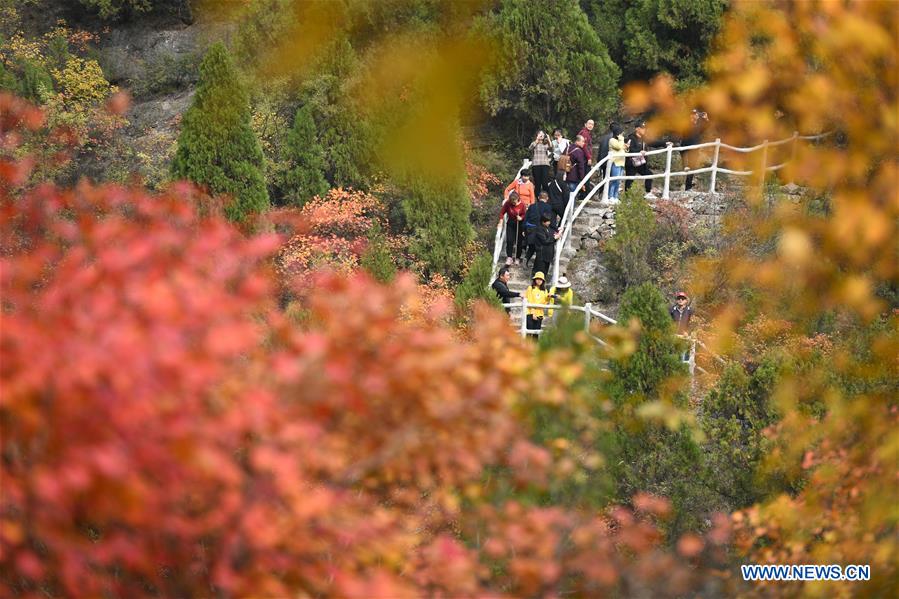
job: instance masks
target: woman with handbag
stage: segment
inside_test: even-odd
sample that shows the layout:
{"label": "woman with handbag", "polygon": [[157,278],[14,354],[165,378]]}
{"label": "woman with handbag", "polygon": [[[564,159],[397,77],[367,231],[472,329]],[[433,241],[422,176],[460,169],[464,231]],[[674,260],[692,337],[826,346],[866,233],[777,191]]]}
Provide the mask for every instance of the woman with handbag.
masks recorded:
{"label": "woman with handbag", "polygon": [[[652,175],[645,152],[648,150],[662,147],[663,144],[657,142],[653,143],[647,143],[646,134],[646,122],[641,119],[636,122],[634,131],[628,138],[629,144],[629,153],[641,152],[639,156],[633,156],[627,157],[625,168],[625,172],[627,176],[631,176],[639,174],[645,176]],[[656,198],[652,193],[652,179],[644,179],[644,186],[647,199]],[[625,183],[625,191],[629,190],[634,181],[628,179]]]}

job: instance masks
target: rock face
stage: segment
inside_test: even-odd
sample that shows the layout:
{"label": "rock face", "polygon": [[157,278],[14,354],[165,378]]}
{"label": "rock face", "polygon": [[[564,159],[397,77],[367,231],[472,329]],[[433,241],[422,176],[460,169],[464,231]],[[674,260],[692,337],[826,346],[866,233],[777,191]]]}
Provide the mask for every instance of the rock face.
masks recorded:
{"label": "rock face", "polygon": [[132,107],[126,115],[130,125],[121,134],[128,155],[117,158],[126,164],[122,167],[139,174],[142,181],[153,188],[167,180],[168,168],[179,132],[181,117],[191,104],[198,75],[198,67],[206,48],[214,41],[227,36],[233,28],[232,24],[219,20],[199,19],[188,25],[174,14],[153,22],[142,21],[114,28],[100,41],[99,60],[108,79],[133,97]]}

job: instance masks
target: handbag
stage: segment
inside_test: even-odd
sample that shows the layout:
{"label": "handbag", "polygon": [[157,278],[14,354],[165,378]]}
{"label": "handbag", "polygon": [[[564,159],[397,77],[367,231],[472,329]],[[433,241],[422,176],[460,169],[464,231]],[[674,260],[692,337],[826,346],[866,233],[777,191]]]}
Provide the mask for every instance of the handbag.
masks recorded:
{"label": "handbag", "polygon": [[643,155],[639,155],[637,156],[633,156],[632,159],[632,164],[635,166],[641,166],[645,164],[646,162],[646,157]]}

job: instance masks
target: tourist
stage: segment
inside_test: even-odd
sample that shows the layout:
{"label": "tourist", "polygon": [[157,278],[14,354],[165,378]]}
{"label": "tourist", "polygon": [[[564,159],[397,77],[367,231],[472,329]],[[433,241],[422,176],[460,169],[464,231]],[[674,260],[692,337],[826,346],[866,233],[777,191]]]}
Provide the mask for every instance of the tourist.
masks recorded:
{"label": "tourist", "polygon": [[575,139],[574,147],[569,149],[568,156],[571,162],[571,167],[566,176],[570,192],[574,192],[578,185],[584,178],[587,172],[587,158],[584,149],[585,143],[584,136],[578,135]]}
{"label": "tourist", "polygon": [[565,179],[566,173],[560,170],[550,184],[548,189],[550,205],[557,219],[554,219],[554,226],[558,226],[562,219],[570,199],[570,192],[568,187],[565,183]]}
{"label": "tourist", "polygon": [[525,232],[524,221],[526,212],[526,208],[521,201],[517,192],[512,191],[507,200],[503,202],[499,221],[497,228],[502,226],[504,217],[506,217],[506,265],[511,265],[512,263],[519,264],[524,248],[524,238]]}
{"label": "tourist", "polygon": [[[609,141],[612,136],[612,129],[613,121],[609,120],[607,131],[599,138],[597,150],[597,160],[600,160],[607,156],[609,151]],[[610,170],[610,161],[606,161],[603,167],[599,170],[599,175],[600,181],[604,181],[606,175]],[[596,193],[602,193],[601,189]],[[600,188],[603,186],[600,183]]]}
{"label": "tourist", "polygon": [[550,179],[551,168],[550,163],[553,151],[552,145],[545,133],[542,130],[537,133],[535,140],[529,145],[529,150],[532,154],[531,172],[533,180],[534,189],[537,194],[546,190]]}
{"label": "tourist", "polygon": [[[537,272],[533,274],[532,283],[525,291],[525,300],[528,304],[545,305],[549,303],[549,295],[545,285],[545,276],[543,272]],[[543,320],[546,314],[546,308],[534,308],[528,307],[526,317],[526,326],[529,336],[537,337],[542,327]]]}
{"label": "tourist", "polygon": [[[628,137],[629,145],[629,153],[634,153],[639,152],[640,156],[631,156],[627,157],[625,167],[625,173],[629,176],[638,175],[648,176],[652,174],[651,170],[648,163],[648,158],[645,154],[647,150],[662,147],[663,144],[658,142],[648,142],[646,136],[646,122],[640,118],[635,124],[634,132]],[[644,186],[647,199],[654,199],[655,197],[652,192],[652,179],[644,179]],[[629,190],[634,181],[628,180],[625,183],[625,191]],[[663,145],[671,145],[669,142]]]}
{"label": "tourist", "polygon": [[588,119],[585,123],[583,128],[579,133],[580,136],[584,138],[585,145],[583,146],[585,153],[587,164],[592,165],[593,163],[592,131],[594,127],[594,122],[592,119]]}
{"label": "tourist", "polygon": [[526,260],[526,265],[536,255],[538,248],[536,237],[541,222],[544,217],[551,218],[552,212],[552,208],[548,202],[548,194],[544,191],[539,194],[539,201],[528,208],[525,217],[525,227],[527,247]]}
{"label": "tourist", "polygon": [[[624,175],[625,155],[628,149],[628,144],[624,139],[622,127],[617,123],[613,123],[612,128],[612,136],[609,141],[609,154],[611,165],[610,178]],[[610,180],[608,199],[615,204],[619,201],[619,195],[621,180]]]}
{"label": "tourist", "polygon": [[[522,297],[520,293],[511,291],[508,286],[508,284],[511,278],[511,273],[508,266],[504,266],[500,268],[497,279],[493,282],[492,287],[503,304],[510,303],[513,299]],[[506,314],[510,313],[510,307],[505,307]]]}
{"label": "tourist", "polygon": [[693,308],[688,304],[689,298],[685,292],[681,291],[675,295],[675,304],[670,308],[669,312],[676,325],[678,335],[688,334],[690,321],[693,314]]}
{"label": "tourist", "polygon": [[556,172],[556,167],[562,155],[563,155],[567,152],[571,142],[563,136],[562,130],[557,128],[553,133],[552,147],[553,159],[553,172]]}
{"label": "tourist", "polygon": [[518,178],[507,186],[504,192],[504,199],[508,199],[509,195],[514,191],[518,194],[522,203],[526,208],[535,202],[536,196],[533,183],[530,180],[530,171],[527,169],[522,169]]}
{"label": "tourist", "polygon": [[[558,280],[555,286],[551,287],[550,294],[551,303],[556,304],[562,307],[569,307],[573,305],[574,297],[570,282],[566,275],[563,274]],[[550,309],[548,316],[552,317],[554,312]]]}
{"label": "tourist", "polygon": [[541,226],[537,228],[534,237],[534,244],[536,248],[536,255],[534,265],[533,272],[549,272],[549,268],[554,259],[555,253],[555,244],[560,235],[559,231],[553,231],[550,227],[552,218],[550,214],[543,214],[541,217]]}

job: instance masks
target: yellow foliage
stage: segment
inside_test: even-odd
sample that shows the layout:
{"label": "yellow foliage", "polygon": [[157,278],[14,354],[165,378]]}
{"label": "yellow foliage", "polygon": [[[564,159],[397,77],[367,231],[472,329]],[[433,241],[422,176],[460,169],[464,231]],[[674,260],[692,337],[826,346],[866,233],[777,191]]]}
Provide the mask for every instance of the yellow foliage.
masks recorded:
{"label": "yellow foliage", "polygon": [[[684,115],[695,105],[708,110],[720,138],[743,146],[790,137],[794,131],[832,133],[824,143],[797,143],[794,158],[777,176],[822,191],[824,205],[772,210],[765,219],[739,223],[759,239],[778,238],[777,251],[757,256],[741,245],[699,267],[701,285],[725,278],[722,288],[759,290],[750,307],[735,294],[714,320],[718,351],[739,347],[725,342],[742,332],[750,308],[789,323],[765,333],[800,358],[815,348],[827,352],[820,362],[812,361],[780,381],[773,395],[785,415],[773,434],[778,444],[769,461],[784,472],[805,473],[809,480],[797,496],[783,495],[734,516],[742,550],[749,562],[871,564],[870,583],[785,584],[754,584],[747,592],[768,596],[895,596],[899,591],[899,425],[897,398],[899,341],[895,291],[899,282],[899,195],[897,191],[899,88],[899,15],[895,2],[800,2],[742,1],[734,4],[709,65],[710,84],[684,96],[658,95],[659,85],[631,90],[632,106],[646,107],[653,102],[661,108],[658,126],[685,127]],[[828,315],[836,317],[835,334],[811,339],[804,336],[813,322]],[[824,415],[812,416],[798,407],[818,402]],[[737,161],[753,169],[758,163],[758,156]]]}

